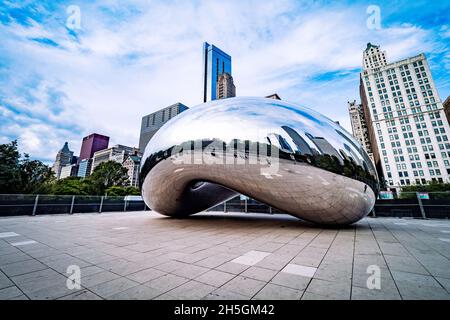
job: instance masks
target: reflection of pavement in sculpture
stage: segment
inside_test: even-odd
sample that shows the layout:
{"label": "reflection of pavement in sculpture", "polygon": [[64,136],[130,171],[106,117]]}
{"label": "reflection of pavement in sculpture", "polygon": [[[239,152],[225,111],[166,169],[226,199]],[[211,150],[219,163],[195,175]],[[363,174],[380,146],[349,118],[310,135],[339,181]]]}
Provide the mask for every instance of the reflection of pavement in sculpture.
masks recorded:
{"label": "reflection of pavement in sculpture", "polygon": [[231,98],[202,104],[182,113],[162,127],[147,145],[142,163],[140,179],[143,197],[149,207],[162,214],[172,216],[184,216],[203,211],[241,193],[305,220],[327,224],[346,224],[354,222],[368,214],[374,205],[378,186],[375,170],[367,155],[353,137],[338,125],[314,111],[288,103],[271,99],[253,98]]}

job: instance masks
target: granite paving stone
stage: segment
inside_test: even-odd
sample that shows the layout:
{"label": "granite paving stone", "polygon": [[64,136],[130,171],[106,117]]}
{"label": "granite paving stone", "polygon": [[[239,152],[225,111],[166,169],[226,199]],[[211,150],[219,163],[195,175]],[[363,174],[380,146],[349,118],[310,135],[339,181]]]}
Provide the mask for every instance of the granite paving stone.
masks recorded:
{"label": "granite paving stone", "polygon": [[265,282],[245,277],[241,276],[237,276],[227,283],[220,288],[222,288],[228,291],[234,292],[248,297],[250,298],[254,296],[265,284]]}
{"label": "granite paving stone", "polygon": [[189,281],[190,280],[179,276],[178,276],[171,274],[167,274],[165,275],[157,278],[147,282],[143,284],[145,285],[156,289],[159,289],[166,292],[174,288],[179,286],[184,283]]}
{"label": "granite paving stone", "polygon": [[189,300],[198,300],[203,298],[210,293],[216,289],[216,287],[192,280],[185,283],[175,288],[168,292],[168,294],[176,299]]}
{"label": "granite paving stone", "polygon": [[93,286],[89,289],[94,293],[103,298],[108,298],[128,289],[139,285],[138,283],[128,279],[124,277],[121,277],[116,279]]}
{"label": "granite paving stone", "polygon": [[235,277],[235,275],[233,274],[220,271],[216,270],[211,270],[204,273],[195,278],[196,281],[200,282],[217,287],[220,287]]}
{"label": "granite paving stone", "polygon": [[241,273],[242,276],[262,281],[267,282],[275,276],[278,272],[278,271],[263,268],[255,266],[253,266]]}
{"label": "granite paving stone", "polygon": [[144,283],[149,281],[160,277],[166,274],[165,272],[152,268],[149,268],[127,275],[127,278],[140,283]]}
{"label": "granite paving stone", "polygon": [[[185,219],[171,219],[149,211],[93,214],[47,215],[12,217],[0,217],[0,299],[68,299],[72,300],[95,299],[245,299],[319,300],[338,299],[366,300],[429,299],[450,299],[450,245],[445,239],[450,238],[450,221],[434,219],[365,218],[351,226],[331,228],[310,225],[290,216],[281,215],[211,212],[201,213]],[[81,268],[81,289],[70,290],[67,286],[67,268],[74,265]],[[368,280],[372,279],[374,268],[380,271],[380,288],[368,289]]]}
{"label": "granite paving stone", "polygon": [[262,289],[252,298],[255,300],[299,300],[303,292],[299,290],[288,288],[273,284],[269,283]]}
{"label": "granite paving stone", "polygon": [[22,296],[23,294],[18,287],[14,286],[9,286],[9,287],[1,289],[0,290],[0,300],[10,300],[17,297]]}

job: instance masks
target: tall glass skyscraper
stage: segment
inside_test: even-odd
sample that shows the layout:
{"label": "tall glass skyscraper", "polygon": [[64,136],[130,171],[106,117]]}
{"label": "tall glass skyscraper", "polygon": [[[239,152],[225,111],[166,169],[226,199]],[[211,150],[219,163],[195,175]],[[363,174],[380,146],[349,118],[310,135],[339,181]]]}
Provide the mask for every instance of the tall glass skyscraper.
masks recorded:
{"label": "tall glass skyscraper", "polygon": [[232,75],[231,68],[231,56],[230,56],[218,48],[205,42],[203,46],[203,84],[204,88],[203,101],[205,102],[217,99],[216,98],[216,94],[217,80],[221,74],[226,73]]}

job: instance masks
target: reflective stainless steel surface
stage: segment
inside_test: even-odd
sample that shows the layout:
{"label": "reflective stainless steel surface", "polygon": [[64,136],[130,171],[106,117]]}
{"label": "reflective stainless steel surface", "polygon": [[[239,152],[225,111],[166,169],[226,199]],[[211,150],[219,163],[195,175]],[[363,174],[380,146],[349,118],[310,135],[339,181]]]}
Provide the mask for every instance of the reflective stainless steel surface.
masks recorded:
{"label": "reflective stainless steel surface", "polygon": [[367,155],[359,144],[348,132],[328,118],[310,109],[279,100],[259,98],[230,98],[201,104],[186,111],[169,121],[155,134],[146,147],[141,166],[140,181],[143,197],[148,206],[157,212],[170,216],[186,216],[203,211],[241,193],[307,221],[323,224],[349,224],[357,221],[369,213],[374,205],[378,188],[376,171]]}

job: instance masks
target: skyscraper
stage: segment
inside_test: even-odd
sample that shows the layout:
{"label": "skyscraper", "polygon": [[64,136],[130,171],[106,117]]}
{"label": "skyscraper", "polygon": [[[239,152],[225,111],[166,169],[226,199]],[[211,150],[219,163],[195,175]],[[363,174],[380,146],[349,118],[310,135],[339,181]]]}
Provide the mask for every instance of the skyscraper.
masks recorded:
{"label": "skyscraper", "polygon": [[79,166],[77,174],[78,177],[86,178],[85,177],[89,176],[89,175],[91,171],[92,159],[84,159],[79,162]]}
{"label": "skyscraper", "polygon": [[348,101],[348,107],[352,129],[353,135],[360,143],[373,162],[373,157],[371,144],[370,142],[368,129],[363,109],[362,104],[357,104],[355,99],[353,102]]}
{"label": "skyscraper", "polygon": [[363,69],[360,75],[360,88],[361,100],[366,121],[374,158],[379,174],[389,188],[395,188],[412,184],[424,184],[430,181],[449,182],[450,166],[450,144],[448,136],[450,130],[426,57],[422,54],[389,64],[378,46],[369,44],[363,54]]}
{"label": "skyscraper", "polygon": [[153,136],[166,122],[180,113],[188,109],[188,107],[183,104],[179,102],[172,105],[145,116],[142,117],[140,134],[139,143],[139,149],[141,153],[143,153],[147,144]]}
{"label": "skyscraper", "polygon": [[54,172],[57,179],[61,178],[60,177],[62,167],[71,164],[73,155],[73,152],[69,150],[68,143],[66,141],[64,145],[57,153],[55,161],[52,167],[53,172]]}
{"label": "skyscraper", "polygon": [[108,148],[109,141],[109,137],[95,133],[93,133],[83,138],[82,144],[80,152],[79,161],[86,159],[92,158],[95,152],[101,150]]}
{"label": "skyscraper", "polygon": [[236,91],[232,76],[229,74],[225,72],[220,75],[217,82],[216,94],[216,98],[219,99],[227,98],[236,96]]}
{"label": "skyscraper", "polygon": [[231,60],[231,56],[230,56],[218,48],[205,42],[203,46],[203,101],[205,102],[217,99],[216,98],[217,90],[217,82],[221,74],[227,73],[231,76],[232,75]]}
{"label": "skyscraper", "polygon": [[444,101],[443,106],[447,119],[447,120],[450,124],[450,96]]}
{"label": "skyscraper", "polygon": [[139,181],[139,168],[141,160],[141,157],[137,155],[127,155],[122,165],[123,167],[127,169],[127,171],[129,179],[129,185],[134,187],[138,187]]}
{"label": "skyscraper", "polygon": [[374,45],[370,43],[368,43],[366,48],[363,53],[363,68],[366,69],[371,69],[381,67],[387,65],[387,63],[386,52],[380,50],[380,46]]}

